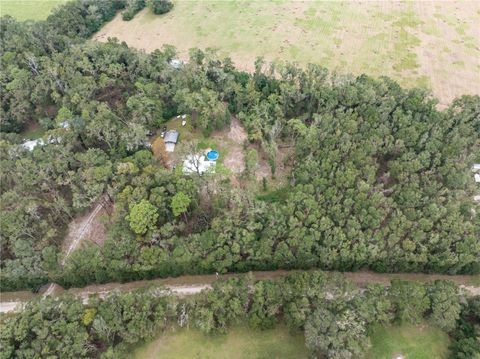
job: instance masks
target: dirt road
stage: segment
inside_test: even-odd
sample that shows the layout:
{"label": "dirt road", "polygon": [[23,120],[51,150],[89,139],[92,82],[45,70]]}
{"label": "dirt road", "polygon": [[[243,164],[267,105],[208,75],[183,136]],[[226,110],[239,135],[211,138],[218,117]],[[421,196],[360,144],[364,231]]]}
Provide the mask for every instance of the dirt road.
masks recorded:
{"label": "dirt road", "polygon": [[[121,291],[129,291],[142,288],[146,288],[158,286],[163,286],[172,293],[179,296],[196,294],[206,289],[211,289],[211,284],[217,280],[238,277],[247,274],[243,273],[231,273],[222,275],[208,275],[186,276],[171,278],[137,281],[126,283],[111,283],[99,285],[92,285],[82,288],[73,288],[66,290],[57,285],[50,285],[45,293],[34,294],[27,292],[13,292],[1,293],[0,313],[4,313],[21,310],[22,304],[31,299],[43,297],[47,295],[57,296],[65,293],[69,293],[81,297],[85,303],[91,295],[97,295],[104,298],[108,293],[116,290]],[[475,295],[480,295],[480,276],[458,275],[453,276],[437,274],[409,273],[397,273],[391,274],[363,271],[361,272],[349,272],[343,273],[344,276],[358,286],[362,287],[370,283],[378,283],[388,285],[392,279],[402,279],[423,282],[441,279],[451,280],[456,283],[468,293]],[[277,270],[279,271],[265,271],[251,272],[252,277],[257,280],[275,279],[283,277],[295,271]]]}

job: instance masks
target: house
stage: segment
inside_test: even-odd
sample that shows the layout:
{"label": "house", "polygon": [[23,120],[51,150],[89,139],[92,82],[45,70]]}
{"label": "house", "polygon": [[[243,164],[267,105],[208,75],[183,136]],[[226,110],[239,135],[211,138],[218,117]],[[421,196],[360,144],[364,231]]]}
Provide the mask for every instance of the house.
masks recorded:
{"label": "house", "polygon": [[42,146],[43,144],[44,146],[44,141],[41,139],[38,139],[34,140],[28,140],[23,143],[22,142],[22,147],[30,151],[34,151],[32,150],[38,145]]}
{"label": "house", "polygon": [[206,172],[209,173],[215,173],[215,167],[216,163],[215,161],[211,161],[205,158],[204,154],[195,154],[193,155],[188,155],[185,160],[183,164],[183,174],[189,174],[196,173],[200,175]]}
{"label": "house", "polygon": [[166,152],[174,152],[175,146],[178,141],[179,136],[179,132],[175,130],[170,130],[172,131],[167,131],[164,138]]}

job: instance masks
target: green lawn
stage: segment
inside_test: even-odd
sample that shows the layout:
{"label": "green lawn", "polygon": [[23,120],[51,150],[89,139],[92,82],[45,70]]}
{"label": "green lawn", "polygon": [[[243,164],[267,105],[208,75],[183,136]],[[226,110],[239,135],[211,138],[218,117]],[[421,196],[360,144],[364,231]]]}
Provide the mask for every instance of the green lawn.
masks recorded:
{"label": "green lawn", "polygon": [[423,324],[419,326],[406,325],[387,327],[377,327],[373,329],[370,338],[373,345],[365,357],[365,359],[392,359],[395,354],[400,355],[407,359],[443,359],[448,357],[448,348],[450,340],[447,334],[436,328],[432,327],[427,324]]}
{"label": "green lawn", "polygon": [[0,16],[9,15],[21,21],[28,20],[41,20],[46,19],[53,9],[58,5],[65,2],[67,0],[0,0]]}
{"label": "green lawn", "polygon": [[137,359],[226,359],[276,359],[307,358],[307,351],[304,345],[303,335],[291,336],[285,328],[281,327],[273,330],[260,331],[243,328],[230,329],[228,335],[207,336],[195,330],[181,330],[164,335],[152,342],[146,344],[136,350],[127,357]]}

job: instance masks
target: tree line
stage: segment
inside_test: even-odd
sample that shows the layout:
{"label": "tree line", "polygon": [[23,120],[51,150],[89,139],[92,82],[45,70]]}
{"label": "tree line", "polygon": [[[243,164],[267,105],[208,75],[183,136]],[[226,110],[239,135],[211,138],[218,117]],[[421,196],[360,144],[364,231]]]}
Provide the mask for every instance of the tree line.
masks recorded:
{"label": "tree line", "polygon": [[275,327],[280,322],[285,323],[292,333],[304,332],[305,344],[314,358],[361,358],[370,345],[367,329],[373,325],[389,325],[393,323],[419,323],[426,320],[452,335],[451,358],[470,358],[480,352],[477,336],[480,317],[480,297],[464,297],[457,286],[451,282],[441,280],[424,283],[395,280],[388,286],[376,284],[361,288],[356,287],[342,276],[316,272],[297,272],[282,279],[254,281],[250,276],[214,282],[212,290],[206,290],[195,296],[182,298],[168,295],[164,288],[158,287],[127,293],[114,292],[103,299],[91,297],[87,305],[82,305],[81,300],[72,296],[65,296],[30,302],[21,313],[3,319],[2,341],[2,352],[5,358],[25,357],[74,358],[92,357],[111,358],[122,357],[137,342],[148,340],[171,327],[196,328],[204,332],[219,335],[227,333],[230,327],[243,323],[254,329],[262,330]]}

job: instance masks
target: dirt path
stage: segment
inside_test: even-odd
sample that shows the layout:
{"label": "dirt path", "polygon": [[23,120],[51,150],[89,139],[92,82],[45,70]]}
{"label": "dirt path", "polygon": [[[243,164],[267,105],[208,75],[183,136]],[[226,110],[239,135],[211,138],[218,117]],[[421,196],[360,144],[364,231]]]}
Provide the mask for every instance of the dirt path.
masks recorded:
{"label": "dirt path", "polygon": [[[212,283],[219,279],[225,279],[247,275],[244,273],[230,273],[222,275],[201,275],[138,281],[126,283],[111,283],[99,285],[92,285],[82,288],[73,288],[66,290],[57,285],[53,285],[54,288],[49,295],[57,296],[65,293],[69,293],[82,298],[85,303],[86,303],[90,295],[97,295],[103,298],[109,293],[115,290],[120,291],[129,291],[137,289],[144,288],[163,286],[172,293],[179,296],[196,294],[206,289],[211,289]],[[425,274],[421,273],[400,273],[388,274],[363,271],[361,272],[347,272],[342,274],[348,279],[358,286],[362,287],[370,283],[376,283],[388,285],[392,279],[401,279],[422,282],[431,281],[440,279],[450,280],[456,283],[469,294],[474,295],[480,295],[480,276],[462,275]],[[1,293],[0,312],[4,313],[21,310],[21,305],[30,299],[46,296],[46,291],[43,295],[24,292]],[[278,271],[263,271],[251,272],[252,277],[257,280],[267,280],[280,278],[297,271],[276,270]]]}
{"label": "dirt path", "polygon": [[[61,262],[61,266],[65,265],[66,261],[73,251],[77,249],[84,239],[89,239],[98,244],[101,244],[105,238],[105,233],[103,224],[99,220],[100,216],[105,213],[105,208],[106,198],[102,197],[93,209],[83,216],[75,219],[69,225],[68,233],[62,245],[64,256]],[[47,288],[43,295],[45,297],[55,292],[58,286],[52,283]]]}
{"label": "dirt path", "polygon": [[[104,211],[104,204],[105,200],[103,197],[90,212],[83,216],[72,221],[69,226],[69,230],[63,244],[63,248],[64,256],[61,262],[62,267],[73,251],[77,249],[83,240],[91,236],[96,232],[101,232],[98,227],[100,214],[101,216]],[[101,238],[93,238],[97,243],[101,242]],[[105,237],[104,236],[94,236],[97,237]]]}

